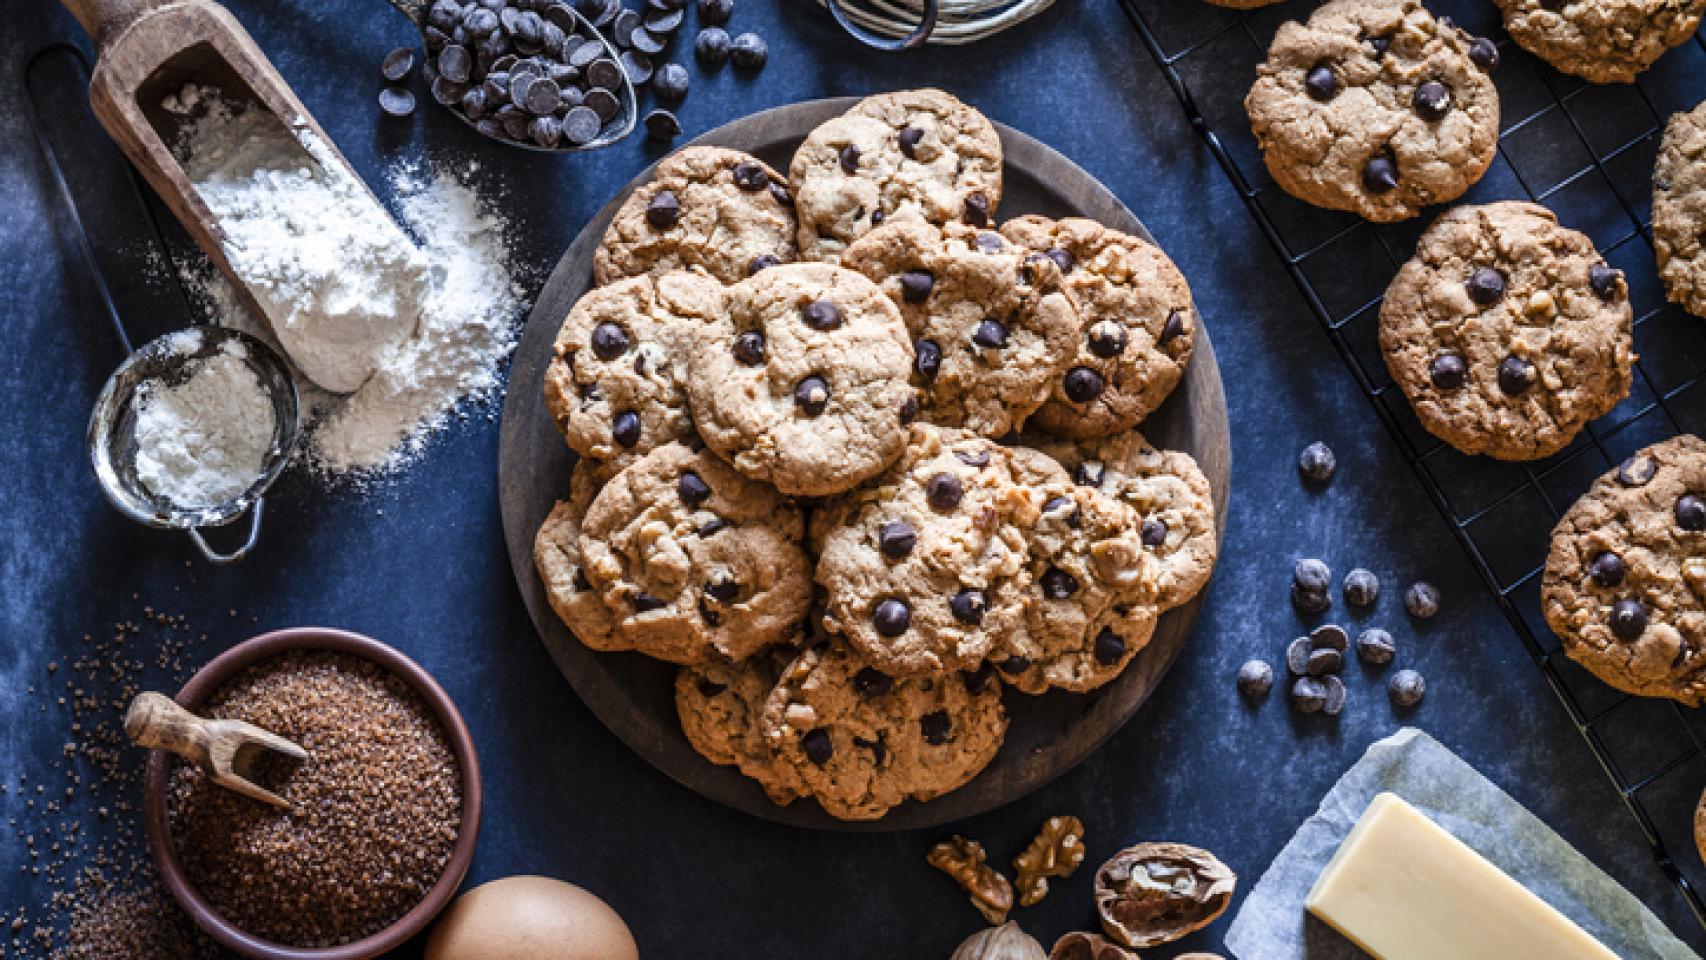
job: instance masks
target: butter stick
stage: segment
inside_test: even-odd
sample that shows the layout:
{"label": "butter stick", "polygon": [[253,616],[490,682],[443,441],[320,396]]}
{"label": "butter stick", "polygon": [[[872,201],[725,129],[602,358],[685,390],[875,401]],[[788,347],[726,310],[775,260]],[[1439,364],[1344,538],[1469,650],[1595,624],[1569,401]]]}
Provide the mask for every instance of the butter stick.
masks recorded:
{"label": "butter stick", "polygon": [[1617,960],[1616,955],[1548,904],[1396,795],[1382,792],[1373,801],[1316,882],[1305,903],[1306,909],[1380,960]]}

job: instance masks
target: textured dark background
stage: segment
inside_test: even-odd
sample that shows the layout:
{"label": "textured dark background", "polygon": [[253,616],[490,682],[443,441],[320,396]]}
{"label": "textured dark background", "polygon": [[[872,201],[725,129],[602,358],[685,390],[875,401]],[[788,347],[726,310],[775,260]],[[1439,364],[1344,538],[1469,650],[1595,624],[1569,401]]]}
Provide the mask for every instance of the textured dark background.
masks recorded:
{"label": "textured dark background", "polygon": [[[1251,885],[1334,780],[1368,745],[1410,719],[1459,752],[1651,905],[1697,947],[1706,943],[1602,776],[1367,405],[1112,1],[1065,0],[1039,19],[985,43],[891,59],[857,50],[812,6],[787,0],[739,0],[734,25],[769,39],[771,63],[759,77],[699,73],[682,114],[689,135],[762,108],[808,98],[934,83],[1052,145],[1103,180],[1144,220],[1189,276],[1227,377],[1235,456],[1231,531],[1195,636],[1166,684],[1126,728],[1084,765],[1025,800],[951,829],[979,838],[1005,864],[1048,814],[1077,813],[1088,825],[1091,865],[1135,840],[1174,839],[1213,848]],[[399,646],[440,677],[473,726],[484,764],[488,804],[472,882],[521,871],[555,874],[592,888],[624,915],[648,957],[943,957],[980,923],[954,886],[921,862],[926,847],[950,831],[858,836],[800,832],[737,814],[701,799],[644,765],[596,722],[556,672],[527,622],[504,555],[495,498],[496,422],[480,413],[439,440],[413,471],[373,492],[323,491],[293,474],[278,486],[260,554],[232,570],[207,567],[183,537],[132,526],[103,502],[81,443],[90,402],[122,353],[101,314],[23,122],[16,78],[29,51],[78,31],[50,0],[6,0],[0,55],[0,633],[0,781],[47,768],[67,738],[69,719],[29,687],[46,685],[47,666],[149,605],[187,617],[215,651],[263,629],[317,623],[364,631]],[[590,156],[549,158],[489,145],[429,104],[405,123],[377,120],[377,61],[413,35],[381,1],[233,0],[231,7],[369,182],[402,155],[481,163],[477,178],[519,227],[519,256],[539,278],[591,214],[656,154],[637,140]],[[1230,680],[1244,658],[1279,655],[1300,626],[1285,600],[1291,562],[1305,554],[1376,570],[1388,587],[1376,614],[1353,620],[1388,626],[1401,643],[1400,661],[1427,674],[1429,699],[1411,719],[1393,715],[1377,682],[1350,671],[1351,703],[1337,723],[1293,718],[1277,696],[1254,710],[1240,704]],[[145,337],[185,322],[182,303],[140,277],[143,223],[111,192],[114,150],[95,137],[71,137],[77,180],[132,325]],[[1044,940],[1093,924],[1088,867],[1018,919]],[[44,900],[21,841],[0,834],[0,908]],[[1315,438],[1334,445],[1341,474],[1325,492],[1306,493],[1295,480],[1295,454]],[[1446,595],[1442,615],[1424,626],[1406,621],[1397,592],[1413,577],[1433,579]],[[1191,0],[1164,0],[1175,20],[1217,14]],[[14,789],[0,796],[0,816],[33,818]],[[1224,921],[1178,948],[1216,949]],[[57,108],[68,123],[86,111],[70,92]]]}

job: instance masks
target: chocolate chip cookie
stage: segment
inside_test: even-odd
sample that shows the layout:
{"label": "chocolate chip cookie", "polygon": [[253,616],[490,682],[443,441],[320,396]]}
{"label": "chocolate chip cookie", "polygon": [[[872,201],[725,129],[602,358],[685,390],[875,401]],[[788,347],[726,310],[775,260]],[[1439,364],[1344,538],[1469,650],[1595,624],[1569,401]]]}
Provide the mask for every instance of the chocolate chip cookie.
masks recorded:
{"label": "chocolate chip cookie", "polygon": [[842,256],[842,265],[860,272],[878,284],[899,309],[914,343],[913,381],[923,398],[921,417],[930,423],[969,430],[984,436],[1002,436],[1022,426],[1059,381],[1079,325],[1075,307],[1061,288],[1061,269],[1049,257],[1026,258],[1024,249],[1005,241],[999,233],[954,224],[943,228],[916,220],[885,224],[851,245]]}
{"label": "chocolate chip cookie", "polygon": [[735,766],[746,776],[757,781],[776,804],[785,806],[808,791],[803,781],[791,765],[780,762],[766,740],[761,722],[765,705],[782,672],[798,652],[788,648],[777,648],[758,653],[738,663],[715,662],[696,667],[682,667],[676,677],[675,702],[683,730],[692,747],[716,765]]}
{"label": "chocolate chip cookie", "polygon": [[1388,368],[1426,429],[1464,453],[1518,461],[1541,459],[1565,447],[1588,422],[1610,411],[1630,390],[1633,363],[1632,314],[1624,277],[1605,263],[1587,236],[1560,226],[1551,211],[1528,202],[1459,207],[1440,217],[1419,239],[1414,258],[1403,266],[1388,289],[1380,317],[1380,345]]}
{"label": "chocolate chip cookie", "polygon": [[1697,316],[1706,316],[1706,102],[1691,111],[1674,115],[1668,122],[1660,148],[1654,176],[1652,220],[1653,241],[1659,269],[1670,299]]}
{"label": "chocolate chip cookie", "polygon": [[613,613],[616,635],[639,652],[682,665],[699,665],[718,657],[737,661],[791,636],[805,615],[811,596],[810,567],[801,545],[805,525],[799,508],[767,485],[748,480],[711,453],[676,443],[660,447],[621,471],[598,493],[586,515],[579,542],[585,573]]}
{"label": "chocolate chip cookie", "polygon": [[578,640],[591,649],[601,651],[628,649],[628,645],[616,636],[613,616],[600,593],[587,578],[583,569],[579,544],[580,529],[588,509],[601,488],[616,471],[608,465],[582,457],[576,464],[571,475],[569,499],[556,504],[537,533],[534,545],[535,563],[551,607]]}
{"label": "chocolate chip cookie", "polygon": [[1211,575],[1219,551],[1211,486],[1192,457],[1181,451],[1163,451],[1152,446],[1139,432],[1132,431],[1110,438],[1069,442],[1036,437],[1033,445],[1059,462],[1079,485],[1094,488],[1131,507],[1140,519],[1140,540],[1157,561],[1153,603],[1163,611],[1184,604],[1204,588]]}
{"label": "chocolate chip cookie", "polygon": [[1133,428],[1161,404],[1180,381],[1191,356],[1197,319],[1188,283],[1170,259],[1156,245],[1081,217],[1055,220],[1029,215],[1006,222],[1000,231],[1008,240],[1053,261],[1063,273],[1063,287],[1075,307],[1078,325],[1072,354],[1053,383],[1047,402],[1037,412],[1031,423],[1049,433],[1070,437],[1107,437]]}
{"label": "chocolate chip cookie", "polygon": [[1566,654],[1614,688],[1637,695],[1669,698],[1694,707],[1706,702],[1706,442],[1692,435],[1682,435],[1643,449],[1600,478],[1565,514],[1553,532],[1541,586],[1545,619],[1562,640]]}
{"label": "chocolate chip cookie", "polygon": [[916,218],[938,225],[958,221],[977,227],[991,226],[1001,197],[1003,153],[998,136],[983,114],[941,90],[924,89],[883,94],[864,99],[846,114],[823,123],[809,134],[792,159],[790,176],[796,189],[800,255],[806,259],[835,261],[850,243],[881,223]]}
{"label": "chocolate chip cookie", "polygon": [[1026,530],[1031,575],[1023,625],[1003,639],[999,652],[992,655],[1003,681],[1027,693],[1040,694],[1053,687],[1085,692],[1113,680],[1152,636],[1159,614],[1152,601],[1156,593],[1161,564],[1142,541],[1143,523],[1134,508],[1091,487],[1077,485],[1060,470],[1060,479],[1039,488],[1043,503],[1035,523]]}
{"label": "chocolate chip cookie", "polygon": [[1670,49],[1691,39],[1706,9],[1706,0],[1496,0],[1504,15],[1505,27],[1515,42],[1561,71],[1598,83],[1630,83]]}
{"label": "chocolate chip cookie", "polygon": [[769,482],[788,494],[819,496],[845,490],[880,471],[900,455],[918,402],[908,381],[914,356],[901,315],[880,289],[859,274],[827,264],[803,263],[773,267],[729,289],[727,316],[704,333],[694,349],[689,393],[695,421],[706,443],[748,477]]}
{"label": "chocolate chip cookie", "polygon": [[791,191],[786,178],[749,154],[717,147],[697,146],[683,149],[659,162],[654,179],[633,192],[615,215],[594,257],[594,274],[597,284],[664,270],[700,268],[724,283],[734,283],[768,266],[796,259],[796,224]]}
{"label": "chocolate chip cookie", "polygon": [[805,651],[788,667],[765,705],[763,730],[773,752],[798,775],[828,814],[846,820],[874,820],[906,799],[929,800],[965,785],[993,759],[1005,736],[1007,721],[997,685],[985,674],[896,678],[877,669],[844,643],[835,642]]}
{"label": "chocolate chip cookie", "polygon": [[892,468],[860,487],[821,506],[812,522],[821,548],[815,577],[826,593],[826,628],[842,635],[877,668],[894,675],[929,675],[976,667],[998,639],[1022,620],[1027,576],[1023,530],[1035,516],[1032,493],[1014,480],[1006,448],[972,434],[920,424],[913,428],[905,453]]}
{"label": "chocolate chip cookie", "polygon": [[1424,206],[1455,200],[1483,176],[1495,155],[1499,132],[1499,98],[1489,73],[1498,60],[1497,47],[1431,15],[1418,0],[1335,0],[1317,9],[1305,25],[1292,21],[1280,27],[1245,104],[1271,176],[1288,193],[1317,206],[1354,212],[1372,221],[1389,222],[1415,217]]}
{"label": "chocolate chip cookie", "polygon": [[722,286],[701,273],[678,271],[626,279],[588,291],[573,307],[558,333],[544,380],[546,408],[572,448],[584,456],[623,466],[659,446],[692,436],[692,429],[686,388],[688,352],[707,328],[720,321],[725,306]]}

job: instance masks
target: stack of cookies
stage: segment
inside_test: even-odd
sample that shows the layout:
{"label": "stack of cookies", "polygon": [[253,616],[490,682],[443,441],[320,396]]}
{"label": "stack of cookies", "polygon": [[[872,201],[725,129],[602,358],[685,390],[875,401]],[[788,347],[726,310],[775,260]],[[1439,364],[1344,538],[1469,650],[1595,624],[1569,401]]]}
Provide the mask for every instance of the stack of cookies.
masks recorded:
{"label": "stack of cookies", "polygon": [[1200,592],[1215,564],[1216,532],[1209,484],[1188,454],[1154,449],[1136,429],[1182,379],[1198,324],[1187,283],[1154,245],[1089,221],[1025,216],[997,225],[1004,162],[997,132],[980,113],[939,90],[872,96],[809,134],[785,177],[753,156],[693,146],[667,158],[618,211],[595,258],[596,283],[562,323],[544,385],[548,409],[578,458],[569,489],[537,534],[535,560],[555,611],[589,648],[633,651],[681,665],[675,700],[687,739],[713,763],[738,766],[780,804],[808,795],[835,817],[872,820],[906,799],[929,800],[969,782],[1000,749],[1008,725],[1001,692],[1090,691],[1114,679],[1150,639],[1160,614]]}

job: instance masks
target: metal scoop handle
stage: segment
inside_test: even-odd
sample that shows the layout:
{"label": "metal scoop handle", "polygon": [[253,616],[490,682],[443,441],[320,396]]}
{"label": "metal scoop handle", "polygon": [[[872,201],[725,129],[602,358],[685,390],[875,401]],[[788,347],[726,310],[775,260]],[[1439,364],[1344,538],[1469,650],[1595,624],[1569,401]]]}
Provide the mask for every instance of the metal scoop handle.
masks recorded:
{"label": "metal scoop handle", "polygon": [[248,534],[244,543],[237,550],[227,553],[221,553],[214,549],[206,540],[198,527],[188,528],[188,534],[205,559],[216,565],[223,565],[237,562],[247,556],[257,544],[261,530],[264,498],[257,498],[253,503],[250,512],[251,520]]}

